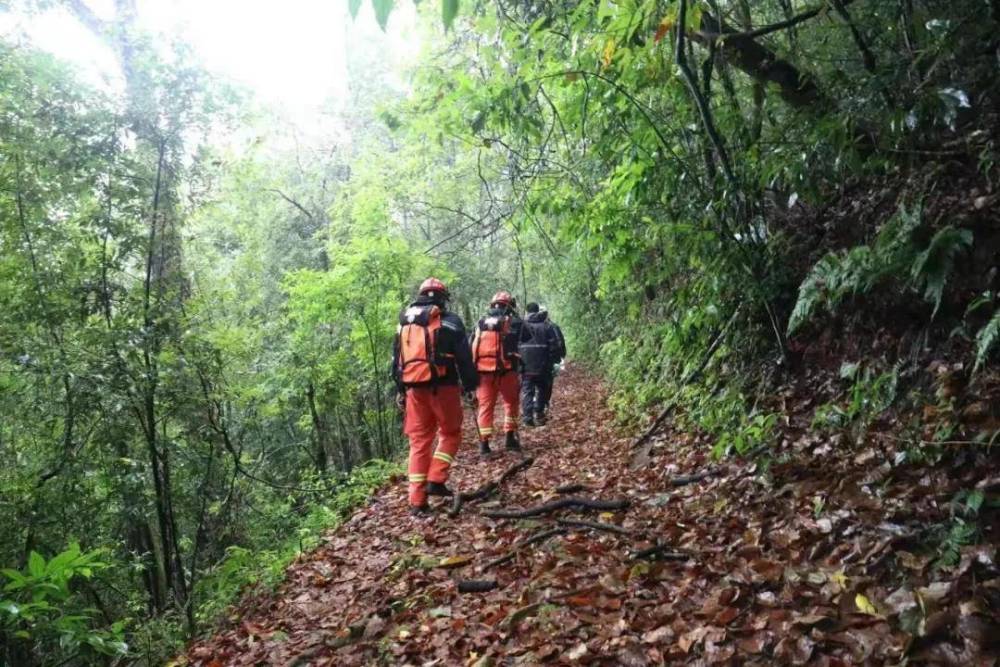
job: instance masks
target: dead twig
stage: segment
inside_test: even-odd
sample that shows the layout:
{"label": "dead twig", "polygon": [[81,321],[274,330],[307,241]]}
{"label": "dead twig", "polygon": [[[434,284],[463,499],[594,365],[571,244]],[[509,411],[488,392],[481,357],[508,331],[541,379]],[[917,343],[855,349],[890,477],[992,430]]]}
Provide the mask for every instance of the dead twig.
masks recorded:
{"label": "dead twig", "polygon": [[635,552],[630,555],[630,560],[653,560],[676,561],[685,561],[691,559],[691,554],[680,552],[670,550],[670,545],[660,544],[652,547]]}
{"label": "dead twig", "polygon": [[681,475],[671,478],[669,483],[674,487],[682,486],[701,481],[715,475],[718,471],[714,469],[710,469],[702,472],[686,475]]}
{"label": "dead twig", "polygon": [[485,499],[499,490],[502,485],[515,475],[531,466],[534,461],[534,457],[527,457],[512,465],[506,470],[501,475],[497,480],[488,482],[484,484],[474,491],[465,493],[459,493],[454,496],[452,506],[448,512],[449,517],[454,517],[458,515],[464,503]]}
{"label": "dead twig", "polygon": [[573,496],[549,502],[533,507],[520,510],[493,510],[482,512],[483,516],[494,518],[516,519],[533,517],[551,513],[559,510],[568,508],[607,511],[626,509],[630,503],[627,499],[607,500],[585,498]]}
{"label": "dead twig", "polygon": [[566,534],[566,528],[554,528],[544,531],[542,531],[514,545],[508,553],[489,562],[483,568],[484,571],[505,563],[511,560],[524,548],[531,545],[540,543],[555,535]]}
{"label": "dead twig", "polygon": [[555,493],[560,494],[569,494],[578,493],[589,490],[586,485],[578,483],[572,483],[564,485],[555,488]]}
{"label": "dead twig", "polygon": [[608,532],[624,535],[632,535],[632,531],[617,525],[594,521],[571,519],[565,519],[561,518],[556,520],[558,524],[571,527],[586,528],[599,531]]}

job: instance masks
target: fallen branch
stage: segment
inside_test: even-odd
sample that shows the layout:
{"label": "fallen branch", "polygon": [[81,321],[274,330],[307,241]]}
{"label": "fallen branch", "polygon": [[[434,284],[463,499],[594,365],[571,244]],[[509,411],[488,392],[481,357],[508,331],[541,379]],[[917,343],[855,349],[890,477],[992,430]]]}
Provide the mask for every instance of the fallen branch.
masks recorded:
{"label": "fallen branch", "polygon": [[498,587],[497,580],[462,580],[457,582],[457,589],[459,593],[480,593],[492,591]]}
{"label": "fallen branch", "polygon": [[572,527],[586,528],[594,530],[614,533],[622,535],[631,535],[632,531],[617,525],[593,521],[572,519],[565,519],[561,518],[556,521],[561,525]]}
{"label": "fallen branch", "polygon": [[578,483],[573,483],[564,485],[555,488],[555,493],[563,495],[577,493],[589,490],[586,485]]}
{"label": "fallen branch", "polygon": [[527,457],[512,465],[506,470],[501,475],[497,480],[488,482],[484,484],[474,491],[465,493],[459,493],[454,496],[452,506],[448,513],[449,517],[454,517],[458,515],[464,503],[487,498],[498,490],[507,481],[517,473],[530,467],[534,461],[534,457]]}
{"label": "fallen branch", "polygon": [[630,560],[654,560],[677,561],[685,561],[691,559],[691,554],[673,551],[671,551],[669,545],[662,544],[635,552],[630,556]]}
{"label": "fallen branch", "polygon": [[505,563],[511,560],[525,547],[542,542],[553,536],[566,533],[566,528],[554,528],[540,532],[514,545],[508,553],[489,562],[483,568],[484,571]]}
{"label": "fallen branch", "polygon": [[607,511],[626,509],[630,503],[627,499],[609,500],[591,499],[573,496],[549,502],[533,507],[520,510],[493,510],[482,512],[483,516],[494,518],[516,519],[533,517],[551,513],[559,510],[568,508]]}
{"label": "fallen branch", "polygon": [[714,475],[718,472],[714,469],[710,469],[702,472],[686,475],[681,475],[671,478],[669,483],[673,486],[682,486],[701,481]]}

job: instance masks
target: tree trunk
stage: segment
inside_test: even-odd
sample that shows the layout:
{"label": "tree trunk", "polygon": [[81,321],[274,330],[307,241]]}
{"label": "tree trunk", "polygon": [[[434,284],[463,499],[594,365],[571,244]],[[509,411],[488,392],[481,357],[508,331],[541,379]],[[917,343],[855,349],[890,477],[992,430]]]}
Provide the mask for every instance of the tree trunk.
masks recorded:
{"label": "tree trunk", "polygon": [[328,470],[329,446],[329,434],[326,422],[319,413],[316,403],[315,386],[311,381],[307,386],[306,393],[307,401],[313,425],[314,454],[313,458],[318,472],[324,473]]}
{"label": "tree trunk", "polygon": [[823,106],[828,100],[809,75],[805,74],[791,63],[778,57],[776,53],[753,39],[745,36],[724,21],[704,12],[701,17],[700,30],[691,32],[691,39],[705,46],[715,41],[719,56],[757,81],[776,85],[782,99],[791,106],[801,109],[812,108],[833,109]]}

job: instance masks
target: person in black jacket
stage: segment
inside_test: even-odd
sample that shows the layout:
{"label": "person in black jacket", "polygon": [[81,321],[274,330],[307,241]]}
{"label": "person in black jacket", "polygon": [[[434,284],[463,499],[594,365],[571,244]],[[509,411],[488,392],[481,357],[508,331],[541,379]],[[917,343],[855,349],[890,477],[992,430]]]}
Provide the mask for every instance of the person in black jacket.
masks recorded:
{"label": "person in black jacket", "polygon": [[556,337],[556,348],[554,356],[552,360],[552,368],[546,379],[548,379],[544,387],[543,398],[543,414],[547,412],[549,407],[553,390],[557,367],[565,358],[567,353],[565,339],[560,327],[548,317],[546,308],[540,305],[539,312],[546,315],[547,320],[553,329]]}
{"label": "person in black jacket", "polygon": [[[409,473],[409,503],[414,514],[429,513],[428,495],[451,496],[452,492],[446,485],[451,467],[460,444],[463,418],[461,393],[472,394],[477,388],[479,380],[461,317],[447,310],[449,295],[446,285],[435,278],[429,278],[420,285],[418,298],[401,311],[393,348],[392,377],[405,400],[404,430],[410,442]],[[439,441],[435,450],[434,445],[435,435]]]}
{"label": "person in black jacket", "polygon": [[519,343],[521,378],[521,399],[523,415],[523,423],[527,426],[543,426],[546,422],[546,387],[550,386],[553,368],[559,357],[559,344],[556,332],[547,318],[547,313],[541,312],[537,303],[529,303],[526,307],[526,317],[523,321]]}

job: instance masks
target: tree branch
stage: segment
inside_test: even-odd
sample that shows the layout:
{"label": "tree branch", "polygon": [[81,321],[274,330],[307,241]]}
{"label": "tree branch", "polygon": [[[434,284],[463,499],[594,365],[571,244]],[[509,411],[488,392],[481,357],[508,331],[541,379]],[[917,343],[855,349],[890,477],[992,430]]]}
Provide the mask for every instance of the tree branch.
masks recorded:
{"label": "tree branch", "polygon": [[265,191],[277,194],[288,203],[296,208],[312,221],[315,219],[314,215],[301,204],[287,195],[279,189],[275,188],[267,188]]}
{"label": "tree branch", "polygon": [[713,146],[718,157],[727,180],[730,184],[735,185],[736,181],[735,175],[732,169],[728,153],[716,128],[707,99],[701,93],[684,51],[685,43],[685,26],[687,7],[687,0],[681,0],[678,15],[678,19],[675,58],[684,78],[688,88],[694,100],[706,133]]}

